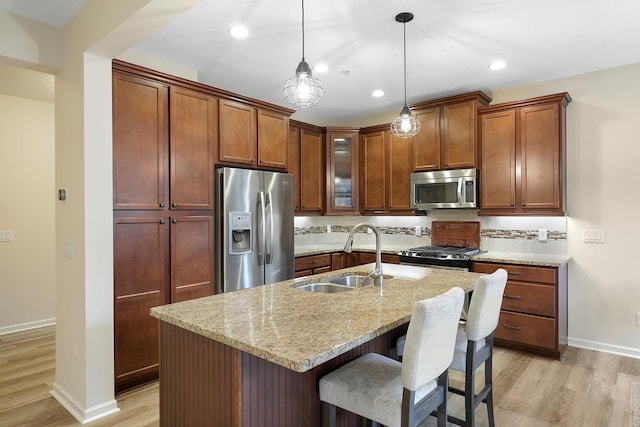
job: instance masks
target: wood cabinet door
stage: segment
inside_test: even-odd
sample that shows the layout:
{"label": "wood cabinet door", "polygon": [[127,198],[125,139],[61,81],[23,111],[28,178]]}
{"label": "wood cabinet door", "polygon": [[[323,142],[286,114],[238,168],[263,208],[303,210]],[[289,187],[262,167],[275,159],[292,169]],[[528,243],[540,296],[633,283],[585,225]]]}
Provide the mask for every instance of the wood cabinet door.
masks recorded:
{"label": "wood cabinet door", "polygon": [[386,191],[385,174],[385,131],[378,131],[362,135],[361,142],[361,166],[360,164],[361,182],[360,190],[361,196],[361,209],[367,211],[384,211],[386,207],[385,195]]}
{"label": "wood cabinet door", "polygon": [[266,110],[258,109],[257,114],[257,126],[258,138],[257,142],[258,156],[258,165],[261,167],[275,168],[285,170],[287,169],[288,159],[287,153],[288,149],[289,120],[287,116]]}
{"label": "wood cabinet door", "polygon": [[519,110],[521,164],[520,168],[521,190],[520,204],[522,209],[562,209],[561,178],[561,159],[559,111],[558,103],[523,108]]}
{"label": "wood cabinet door", "polygon": [[413,171],[424,171],[437,170],[440,168],[441,144],[441,116],[439,107],[429,109],[415,112],[415,117],[420,123],[420,131],[413,138]]}
{"label": "wood cabinet door", "polygon": [[214,224],[213,217],[207,216],[185,216],[171,219],[171,302],[173,303],[215,294],[214,280]]}
{"label": "wood cabinet door", "polygon": [[300,211],[300,182],[301,184],[300,175],[300,129],[292,126],[289,130],[288,143],[288,172],[294,176],[294,211],[299,214]]}
{"label": "wood cabinet door", "polygon": [[341,252],[337,252],[339,253],[332,253],[331,256],[331,269],[334,270],[339,270],[345,268],[345,253]]}
{"label": "wood cabinet door", "polygon": [[327,199],[326,208],[327,213],[353,214],[359,212],[359,135],[355,132],[328,132],[326,144],[327,148],[326,161],[327,165],[326,172]]}
{"label": "wood cabinet door", "polygon": [[516,114],[514,109],[480,115],[481,168],[480,173],[481,209],[511,209],[515,208],[516,194]]}
{"label": "wood cabinet door", "polygon": [[256,110],[254,107],[238,102],[227,100],[220,100],[219,107],[219,136],[218,161],[222,163],[228,163],[253,166],[256,164],[257,127],[256,120]]}
{"label": "wood cabinet door", "polygon": [[168,164],[167,152],[168,140],[168,86],[144,79],[114,72],[112,77],[113,129],[113,209],[163,209],[168,202],[167,172]]}
{"label": "wood cabinet door", "polygon": [[170,91],[170,209],[213,209],[214,205],[214,161],[215,139],[217,135],[217,99],[211,96],[191,90],[173,86]]}
{"label": "wood cabinet door", "polygon": [[141,218],[115,218],[114,223],[114,308],[115,380],[116,392],[157,378],[159,359],[159,321],[148,314],[152,307],[170,303],[168,288],[169,278],[168,248],[169,232],[169,220],[160,216],[152,216]]}
{"label": "wood cabinet door", "polygon": [[386,131],[387,135],[386,144],[386,205],[388,210],[399,210],[410,211],[410,180],[411,166],[413,163],[413,153],[412,140],[400,138]]}
{"label": "wood cabinet door", "polygon": [[301,129],[300,134],[300,212],[324,213],[325,188],[324,186],[325,176],[324,146],[322,134],[305,129]]}
{"label": "wood cabinet door", "polygon": [[475,167],[477,163],[476,126],[476,105],[474,101],[460,103],[443,106],[443,128],[442,155],[443,169],[454,169]]}

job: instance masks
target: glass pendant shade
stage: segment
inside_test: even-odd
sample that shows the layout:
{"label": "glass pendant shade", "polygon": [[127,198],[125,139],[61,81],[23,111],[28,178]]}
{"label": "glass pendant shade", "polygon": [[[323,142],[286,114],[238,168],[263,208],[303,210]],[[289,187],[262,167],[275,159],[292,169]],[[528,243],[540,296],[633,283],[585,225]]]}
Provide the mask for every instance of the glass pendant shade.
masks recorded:
{"label": "glass pendant shade", "polygon": [[286,81],[283,91],[286,100],[293,105],[300,108],[308,108],[313,106],[321,101],[324,94],[324,88],[322,82],[318,79],[313,77],[311,69],[303,58],[297,67],[295,75]]}
{"label": "glass pendant shade", "polygon": [[405,105],[402,109],[399,116],[391,123],[391,130],[392,134],[401,138],[409,138],[415,135],[419,132],[420,128],[420,122],[416,118],[412,116],[411,112],[407,106]]}

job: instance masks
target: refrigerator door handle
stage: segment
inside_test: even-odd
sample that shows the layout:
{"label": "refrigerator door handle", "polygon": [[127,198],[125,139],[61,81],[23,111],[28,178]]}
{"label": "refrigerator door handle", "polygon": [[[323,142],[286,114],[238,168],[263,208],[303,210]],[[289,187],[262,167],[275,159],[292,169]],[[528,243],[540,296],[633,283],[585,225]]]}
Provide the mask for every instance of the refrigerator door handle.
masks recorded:
{"label": "refrigerator door handle", "polygon": [[266,259],[265,264],[271,264],[272,262],[273,243],[274,235],[273,209],[271,192],[267,192],[266,197],[266,203],[269,208],[268,213],[269,213],[268,220],[269,226],[268,224],[269,235],[266,241]]}
{"label": "refrigerator door handle", "polygon": [[265,244],[266,231],[265,216],[265,197],[264,192],[260,191],[258,194],[259,196],[258,201],[259,209],[258,211],[259,215],[258,222],[259,226],[259,230],[257,238],[257,246],[258,264],[264,264],[263,257],[263,252]]}

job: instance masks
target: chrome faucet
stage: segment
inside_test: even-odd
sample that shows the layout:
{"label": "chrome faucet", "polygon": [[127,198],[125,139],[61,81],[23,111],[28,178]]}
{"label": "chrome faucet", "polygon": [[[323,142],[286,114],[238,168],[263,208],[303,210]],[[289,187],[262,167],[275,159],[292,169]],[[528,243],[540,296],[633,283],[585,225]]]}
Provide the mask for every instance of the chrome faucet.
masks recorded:
{"label": "chrome faucet", "polygon": [[352,251],[353,241],[354,235],[357,230],[361,228],[368,228],[372,230],[375,234],[376,238],[376,261],[375,270],[368,275],[374,279],[374,286],[382,286],[383,282],[383,275],[381,257],[381,236],[380,232],[377,228],[370,224],[366,223],[359,223],[353,227],[349,235],[346,243],[344,248],[344,252],[351,253]]}

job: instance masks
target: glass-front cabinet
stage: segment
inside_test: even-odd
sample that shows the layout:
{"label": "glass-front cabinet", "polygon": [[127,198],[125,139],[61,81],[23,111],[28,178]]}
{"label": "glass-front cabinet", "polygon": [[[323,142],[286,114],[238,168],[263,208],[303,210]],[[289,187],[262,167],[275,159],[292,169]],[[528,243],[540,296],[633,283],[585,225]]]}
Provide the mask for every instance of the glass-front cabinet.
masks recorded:
{"label": "glass-front cabinet", "polygon": [[327,127],[327,135],[327,205],[327,214],[352,214],[359,212],[359,175],[358,171],[359,143],[358,129],[338,127]]}

